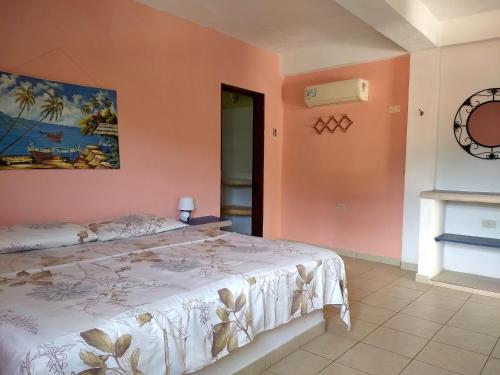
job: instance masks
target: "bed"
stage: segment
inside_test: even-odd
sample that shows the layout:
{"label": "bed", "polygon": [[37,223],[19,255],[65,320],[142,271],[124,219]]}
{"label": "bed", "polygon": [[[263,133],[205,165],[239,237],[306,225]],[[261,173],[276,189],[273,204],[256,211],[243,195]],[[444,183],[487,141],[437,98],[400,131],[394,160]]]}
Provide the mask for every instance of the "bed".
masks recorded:
{"label": "bed", "polygon": [[283,325],[299,317],[308,315],[328,304],[338,305],[342,321],[349,327],[349,316],[345,269],[341,258],[333,251],[309,245],[284,241],[274,241],[211,229],[188,227],[157,234],[103,242],[92,242],[57,248],[0,254],[0,375],[41,374],[118,375],[173,375],[196,372],[253,341],[258,334]]}

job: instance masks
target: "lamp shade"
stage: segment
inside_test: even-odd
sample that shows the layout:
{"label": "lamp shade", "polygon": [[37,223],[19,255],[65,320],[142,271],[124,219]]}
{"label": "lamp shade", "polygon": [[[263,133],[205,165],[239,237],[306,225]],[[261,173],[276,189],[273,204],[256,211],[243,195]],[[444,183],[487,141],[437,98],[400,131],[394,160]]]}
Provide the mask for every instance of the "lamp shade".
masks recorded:
{"label": "lamp shade", "polygon": [[192,197],[181,197],[179,201],[178,209],[181,210],[186,211],[190,211],[195,209],[194,200]]}

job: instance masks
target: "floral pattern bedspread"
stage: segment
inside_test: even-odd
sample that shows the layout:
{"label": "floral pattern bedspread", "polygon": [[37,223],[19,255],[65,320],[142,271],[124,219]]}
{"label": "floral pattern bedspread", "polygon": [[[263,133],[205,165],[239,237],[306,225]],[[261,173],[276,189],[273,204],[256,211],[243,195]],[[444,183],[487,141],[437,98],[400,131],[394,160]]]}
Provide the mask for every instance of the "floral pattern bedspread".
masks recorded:
{"label": "floral pattern bedspread", "polygon": [[271,240],[211,230],[184,228],[160,234],[115,241],[86,243],[68,247],[0,255],[0,375],[30,374],[107,375],[173,375],[194,372],[252,341],[258,333],[274,328],[329,304],[339,305],[341,318],[350,326],[345,273],[342,259],[333,251],[298,243]]}

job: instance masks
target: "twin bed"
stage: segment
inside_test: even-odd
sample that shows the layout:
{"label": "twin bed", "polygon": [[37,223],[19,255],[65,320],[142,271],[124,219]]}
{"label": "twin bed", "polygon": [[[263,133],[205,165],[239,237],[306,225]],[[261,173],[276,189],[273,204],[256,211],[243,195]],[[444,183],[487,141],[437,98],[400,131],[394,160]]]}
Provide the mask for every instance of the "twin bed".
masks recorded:
{"label": "twin bed", "polygon": [[329,304],[338,305],[341,319],[349,326],[349,317],[345,269],[341,258],[332,251],[308,245],[283,241],[274,241],[194,226],[175,229],[160,233],[107,241],[85,242],[70,246],[0,254],[0,375],[42,374],[117,375],[174,375],[195,372],[230,354],[234,355],[262,332],[272,330],[302,316],[307,316]]}

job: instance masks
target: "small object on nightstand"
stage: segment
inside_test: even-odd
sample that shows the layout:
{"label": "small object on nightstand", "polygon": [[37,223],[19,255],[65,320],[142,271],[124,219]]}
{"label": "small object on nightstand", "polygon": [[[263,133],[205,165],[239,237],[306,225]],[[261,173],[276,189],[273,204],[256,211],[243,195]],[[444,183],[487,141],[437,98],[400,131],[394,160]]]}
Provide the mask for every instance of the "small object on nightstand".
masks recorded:
{"label": "small object on nightstand", "polygon": [[194,200],[192,197],[181,197],[179,201],[178,209],[181,211],[180,214],[180,220],[185,223],[189,222],[192,217],[192,216],[191,212],[195,209]]}
{"label": "small object on nightstand", "polygon": [[193,218],[187,223],[191,226],[200,226],[208,228],[217,228],[228,227],[232,225],[232,222],[229,220],[225,220],[215,216],[203,216],[201,217]]}

